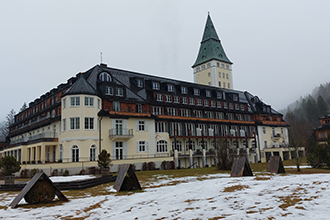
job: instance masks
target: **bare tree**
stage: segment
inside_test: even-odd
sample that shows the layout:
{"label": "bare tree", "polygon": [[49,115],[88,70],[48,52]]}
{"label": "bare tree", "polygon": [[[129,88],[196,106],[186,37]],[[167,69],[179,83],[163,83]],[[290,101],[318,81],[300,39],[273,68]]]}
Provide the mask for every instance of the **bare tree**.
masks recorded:
{"label": "bare tree", "polygon": [[7,114],[6,119],[6,120],[1,123],[0,126],[0,134],[4,136],[7,136],[9,133],[9,128],[15,121],[15,116],[16,112],[13,109]]}
{"label": "bare tree", "polygon": [[286,116],[287,121],[290,126],[289,131],[289,144],[287,147],[291,152],[291,157],[295,160],[297,168],[297,171],[300,172],[300,165],[303,158],[299,155],[299,151],[300,151],[305,148],[310,134],[309,127],[305,123],[300,120],[297,119],[291,111],[289,111]]}
{"label": "bare tree", "polygon": [[233,159],[230,155],[230,148],[226,139],[222,138],[218,138],[215,144],[216,153],[217,161],[217,168],[220,170],[230,170],[231,168],[232,163]]}

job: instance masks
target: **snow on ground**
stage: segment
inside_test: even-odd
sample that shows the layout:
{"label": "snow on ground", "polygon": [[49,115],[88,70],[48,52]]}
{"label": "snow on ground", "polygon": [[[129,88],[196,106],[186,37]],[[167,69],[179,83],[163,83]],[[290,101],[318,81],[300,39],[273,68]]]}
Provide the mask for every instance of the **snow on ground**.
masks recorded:
{"label": "snow on ground", "polygon": [[78,181],[94,178],[96,177],[93,175],[74,175],[72,176],[58,176],[48,177],[54,182],[65,182]]}
{"label": "snow on ground", "polygon": [[[212,218],[217,219],[221,218],[228,219],[309,219],[328,219],[330,192],[329,182],[330,174],[288,175],[261,175],[254,177],[230,178],[228,174],[217,174],[198,177],[168,178],[164,176],[156,176],[156,183],[141,183],[145,191],[131,194],[118,194],[113,191],[112,187],[108,187],[109,194],[100,196],[88,197],[77,199],[72,199],[68,202],[51,207],[29,208],[22,206],[15,209],[0,209],[0,219],[59,219],[64,218],[69,219],[75,217],[82,219],[208,219]],[[7,206],[17,194],[0,193],[0,206]]]}

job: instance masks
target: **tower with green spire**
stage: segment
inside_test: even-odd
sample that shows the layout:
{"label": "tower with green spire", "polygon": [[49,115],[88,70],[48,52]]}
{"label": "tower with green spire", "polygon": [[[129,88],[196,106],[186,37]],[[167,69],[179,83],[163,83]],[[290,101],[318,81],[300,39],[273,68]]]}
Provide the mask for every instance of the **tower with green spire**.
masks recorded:
{"label": "tower with green spire", "polygon": [[233,89],[232,63],[227,56],[222,46],[212,21],[210,15],[208,14],[206,23],[201,43],[197,57],[196,62],[192,65],[194,77],[194,82],[196,83],[213,86],[229,89]]}

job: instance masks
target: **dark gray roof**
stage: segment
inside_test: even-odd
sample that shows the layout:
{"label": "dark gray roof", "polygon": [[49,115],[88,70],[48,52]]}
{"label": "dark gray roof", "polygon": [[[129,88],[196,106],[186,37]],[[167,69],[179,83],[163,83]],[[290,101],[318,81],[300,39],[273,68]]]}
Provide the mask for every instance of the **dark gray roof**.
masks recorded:
{"label": "dark gray roof", "polygon": [[6,137],[4,136],[0,136],[0,143],[2,143],[6,142]]}
{"label": "dark gray roof", "polygon": [[62,95],[64,96],[66,95],[81,94],[98,95],[97,91],[83,78],[85,77],[79,77],[77,81]]}

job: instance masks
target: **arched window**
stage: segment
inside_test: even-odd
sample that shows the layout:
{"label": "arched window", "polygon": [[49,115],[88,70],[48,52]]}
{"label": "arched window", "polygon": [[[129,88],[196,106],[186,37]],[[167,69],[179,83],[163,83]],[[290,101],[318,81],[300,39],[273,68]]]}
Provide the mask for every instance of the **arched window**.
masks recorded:
{"label": "arched window", "polygon": [[111,76],[107,73],[106,72],[102,72],[99,76],[99,80],[102,81],[111,82],[112,80],[111,81]]}
{"label": "arched window", "polygon": [[194,151],[195,151],[195,142],[194,141],[190,141],[190,144],[189,141],[187,141],[186,144],[186,148],[187,152],[190,148]]}
{"label": "arched window", "polygon": [[72,162],[79,162],[79,147],[76,145],[74,145],[71,150],[72,160]]}
{"label": "arched window", "polygon": [[173,140],[172,145],[172,150],[175,150],[175,147],[177,147],[176,148],[180,153],[182,150],[182,142],[178,140],[176,142],[176,146],[175,146],[175,142]]}
{"label": "arched window", "polygon": [[161,140],[157,142],[157,152],[167,152],[167,142],[165,140]]}
{"label": "arched window", "polygon": [[96,146],[94,145],[93,144],[90,148],[90,161],[95,161],[96,159]]}

